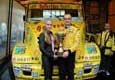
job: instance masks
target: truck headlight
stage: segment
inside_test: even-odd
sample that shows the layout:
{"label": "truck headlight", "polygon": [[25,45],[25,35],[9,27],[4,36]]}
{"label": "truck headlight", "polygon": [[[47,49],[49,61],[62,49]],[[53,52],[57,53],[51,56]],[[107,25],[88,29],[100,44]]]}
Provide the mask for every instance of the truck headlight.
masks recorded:
{"label": "truck headlight", "polygon": [[32,75],[33,78],[38,78],[39,76],[38,72],[33,72]]}
{"label": "truck headlight", "polygon": [[97,74],[99,69],[99,64],[95,65],[94,66],[94,73]]}
{"label": "truck headlight", "polygon": [[13,70],[15,76],[19,76],[20,72],[20,68],[18,67],[14,67]]}
{"label": "truck headlight", "polygon": [[78,70],[78,73],[77,73],[79,77],[83,75],[83,70]]}

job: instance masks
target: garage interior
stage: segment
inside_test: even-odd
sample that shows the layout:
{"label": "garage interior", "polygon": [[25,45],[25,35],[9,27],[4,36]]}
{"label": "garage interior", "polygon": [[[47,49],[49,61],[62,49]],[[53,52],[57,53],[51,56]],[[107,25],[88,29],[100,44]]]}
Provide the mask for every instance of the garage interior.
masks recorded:
{"label": "garage interior", "polygon": [[[13,34],[13,30],[15,31],[15,29],[13,29],[12,30],[13,24],[13,22],[15,26],[18,26],[18,21],[22,21],[23,26],[24,25],[24,21],[26,21],[28,16],[25,16],[29,14],[28,11],[28,3],[33,0],[29,0],[1,0],[0,3],[0,29],[3,30],[1,29],[2,25],[4,27],[5,25],[5,31],[8,32],[3,34],[5,37],[2,42],[1,37],[0,35],[0,80],[15,80],[12,68],[11,59],[12,54],[12,50],[16,42],[12,37],[14,36],[15,38],[15,34]],[[105,23],[110,23],[112,30],[115,34],[115,22],[114,24],[115,18],[115,0],[82,0],[83,4],[84,19],[86,24],[86,30],[88,33],[95,34],[102,31],[104,28]],[[115,73],[114,56],[112,59],[112,65],[111,72],[112,70],[111,80],[112,80]],[[99,75],[97,79],[102,80],[102,75]],[[35,1],[42,1],[40,2],[45,1],[47,2],[48,0],[34,0]],[[34,11],[32,16],[36,15],[36,11]],[[0,34],[2,34],[2,32],[1,30]],[[78,0],[73,0],[76,1],[80,1]],[[72,0],[68,0],[66,1],[70,1]],[[52,1],[53,0],[49,0],[50,1]],[[39,15],[41,15],[40,13]],[[109,80],[108,78],[107,80]],[[19,18],[20,17],[22,18]]]}

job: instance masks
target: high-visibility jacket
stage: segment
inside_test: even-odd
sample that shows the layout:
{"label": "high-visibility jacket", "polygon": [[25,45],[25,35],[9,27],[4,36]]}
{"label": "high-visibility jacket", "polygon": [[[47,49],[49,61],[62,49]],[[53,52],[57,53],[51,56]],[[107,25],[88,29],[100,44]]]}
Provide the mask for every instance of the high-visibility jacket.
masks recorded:
{"label": "high-visibility jacket", "polygon": [[105,49],[104,50],[104,53],[101,53],[107,55],[112,55],[113,51],[112,53],[112,48],[114,44],[114,37],[112,32],[110,31],[103,31],[100,36],[101,36],[100,39],[100,44],[101,48]]}
{"label": "high-visibility jacket", "polygon": [[100,41],[101,33],[97,33],[96,36],[96,43],[99,47],[100,44]]}
{"label": "high-visibility jacket", "polygon": [[79,41],[78,42],[79,38],[78,40],[79,37],[76,35],[80,33],[77,32],[79,32],[77,28],[73,26],[71,26],[69,27],[64,29],[65,35],[63,42],[63,46],[64,50],[70,50],[72,52],[76,51],[79,44],[78,45]]}
{"label": "high-visibility jacket", "polygon": [[112,50],[113,51],[115,52],[115,35],[114,33],[113,39],[114,45],[113,43]]}

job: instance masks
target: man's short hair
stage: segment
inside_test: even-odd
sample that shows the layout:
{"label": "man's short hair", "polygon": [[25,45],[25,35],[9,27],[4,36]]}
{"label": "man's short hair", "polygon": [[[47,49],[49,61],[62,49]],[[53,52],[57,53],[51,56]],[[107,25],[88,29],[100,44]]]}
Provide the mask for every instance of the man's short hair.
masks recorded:
{"label": "man's short hair", "polygon": [[66,15],[70,15],[71,17],[71,14],[70,13],[66,13],[65,15],[64,13],[64,17]]}

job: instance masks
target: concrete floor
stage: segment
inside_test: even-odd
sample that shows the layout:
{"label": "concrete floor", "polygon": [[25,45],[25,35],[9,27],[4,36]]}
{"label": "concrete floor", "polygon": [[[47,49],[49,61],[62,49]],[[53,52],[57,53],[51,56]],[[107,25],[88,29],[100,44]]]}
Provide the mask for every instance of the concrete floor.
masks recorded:
{"label": "concrete floor", "polygon": [[12,80],[10,78],[9,69],[6,69],[2,76],[1,75],[1,80]]}
{"label": "concrete floor", "polygon": [[[102,73],[98,74],[96,78],[92,79],[87,79],[90,80],[115,80],[114,78],[115,74],[115,71],[114,73],[115,70],[112,70],[111,71],[111,75],[110,76],[106,76],[105,73]],[[16,79],[11,79],[9,78],[14,77],[12,73],[12,70],[11,72],[9,67],[8,66],[6,70],[5,68],[5,70],[1,76],[0,80],[14,80]],[[9,64],[9,66],[10,66],[10,65]]]}

